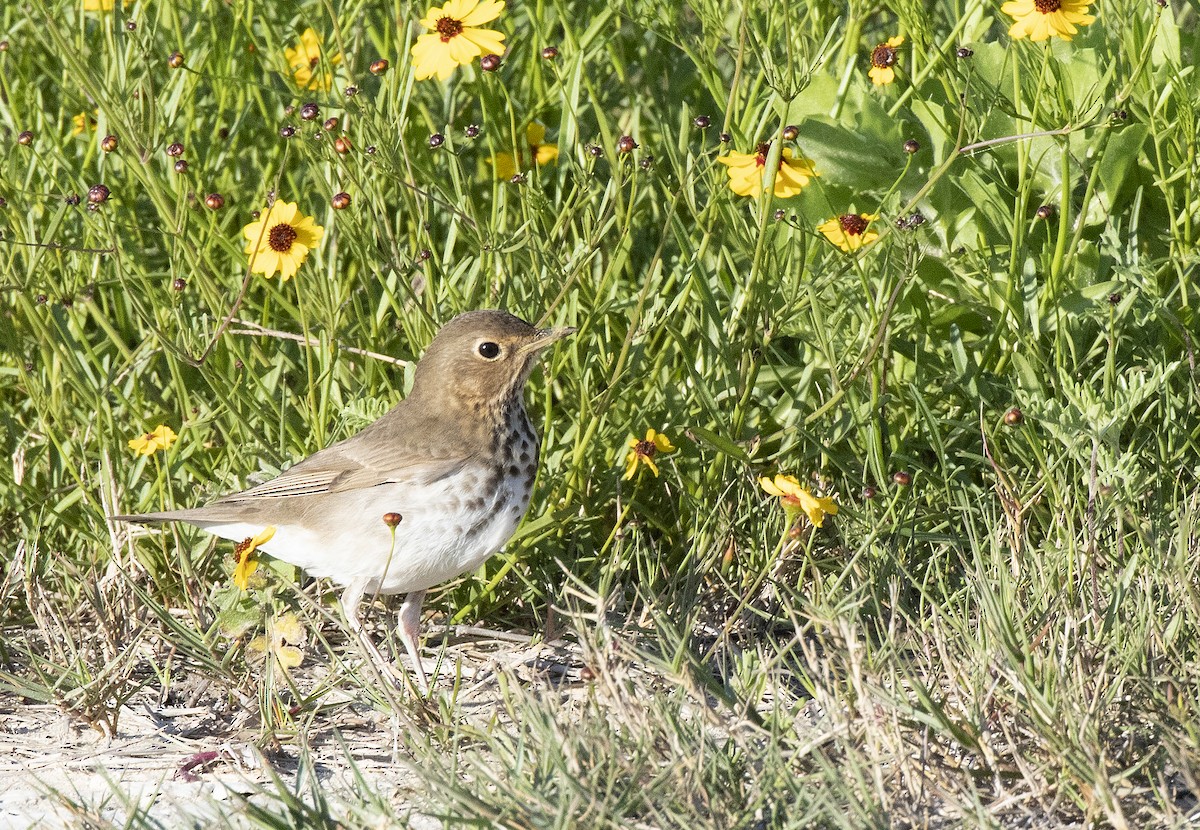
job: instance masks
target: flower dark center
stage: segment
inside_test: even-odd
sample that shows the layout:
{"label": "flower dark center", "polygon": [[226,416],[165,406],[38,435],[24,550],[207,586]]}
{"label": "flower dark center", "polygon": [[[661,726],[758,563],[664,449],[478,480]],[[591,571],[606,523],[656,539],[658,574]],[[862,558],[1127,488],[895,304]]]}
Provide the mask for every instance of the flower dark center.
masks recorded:
{"label": "flower dark center", "polygon": [[[872,53],[871,60],[872,66],[879,68],[888,68],[894,66],[897,60],[897,50],[893,47],[886,44],[881,44],[876,46]],[[1053,3],[1057,7],[1059,0],[1035,0],[1035,4],[1046,3]]]}
{"label": "flower dark center", "polygon": [[235,545],[234,554],[240,562],[244,557],[249,555],[253,550],[252,543],[254,538],[248,537]]}
{"label": "flower dark center", "polygon": [[151,442],[157,439],[154,433],[146,433],[144,436],[144,441]]}
{"label": "flower dark center", "polygon": [[770,142],[762,142],[756,148],[756,165],[760,167],[765,166],[766,160],[771,146]]}
{"label": "flower dark center", "polygon": [[868,227],[869,221],[860,216],[853,214],[846,214],[839,216],[838,221],[841,228],[846,235],[853,236],[858,236],[863,234]]}
{"label": "flower dark center", "polygon": [[278,253],[283,253],[288,252],[291,248],[298,235],[297,231],[290,225],[286,223],[278,223],[269,230],[268,241],[269,247],[274,251]]}
{"label": "flower dark center", "polygon": [[1061,7],[1061,0],[1034,0],[1034,6],[1037,11],[1043,14],[1050,14],[1059,11]]}
{"label": "flower dark center", "polygon": [[464,28],[462,21],[449,17],[441,17],[436,24],[436,31],[440,34],[442,42],[447,42],[452,38],[461,34]]}
{"label": "flower dark center", "polygon": [[320,60],[319,56],[314,56],[309,59],[310,68],[315,68]]}
{"label": "flower dark center", "polygon": [[657,454],[657,447],[653,441],[643,440],[638,442],[635,448],[636,455],[651,459]]}

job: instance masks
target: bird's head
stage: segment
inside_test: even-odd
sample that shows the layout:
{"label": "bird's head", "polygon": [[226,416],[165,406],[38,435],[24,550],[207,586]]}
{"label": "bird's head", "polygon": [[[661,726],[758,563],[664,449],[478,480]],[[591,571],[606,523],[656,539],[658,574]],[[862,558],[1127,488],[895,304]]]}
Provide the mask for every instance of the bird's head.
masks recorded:
{"label": "bird's head", "polygon": [[439,331],[418,364],[410,398],[419,399],[428,406],[444,406],[448,408],[488,407],[519,394],[542,351],[558,340],[573,333],[575,328],[538,329],[518,317],[501,310],[483,310],[464,313],[454,318]]}

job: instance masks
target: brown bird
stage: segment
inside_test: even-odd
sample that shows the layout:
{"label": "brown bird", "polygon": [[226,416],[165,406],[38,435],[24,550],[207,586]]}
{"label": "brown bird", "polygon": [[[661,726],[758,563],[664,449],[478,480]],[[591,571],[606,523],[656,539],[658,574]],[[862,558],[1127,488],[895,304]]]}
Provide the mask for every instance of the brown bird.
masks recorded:
{"label": "brown bird", "polygon": [[139,523],[184,521],[224,538],[241,541],[274,527],[274,535],[258,547],[275,557],[344,586],[342,610],[354,630],[359,631],[358,605],[365,594],[408,593],[399,615],[399,630],[422,692],[429,690],[418,647],[421,604],[428,588],[477,567],[510,538],[528,508],[539,457],[539,439],[524,409],[523,388],[541,352],[575,328],[539,329],[504,311],[488,310],[463,313],[442,327],[417,365],[411,393],[388,413],[357,434],[312,455],[270,481],[192,509],[112,517],[116,520]]}

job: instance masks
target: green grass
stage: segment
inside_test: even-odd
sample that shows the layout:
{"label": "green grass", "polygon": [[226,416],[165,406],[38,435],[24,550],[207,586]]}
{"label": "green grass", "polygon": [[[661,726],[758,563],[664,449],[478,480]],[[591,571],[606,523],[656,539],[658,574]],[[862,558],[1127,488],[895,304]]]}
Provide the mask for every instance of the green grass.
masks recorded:
{"label": "green grass", "polygon": [[[185,527],[132,540],[105,515],[190,506],[253,481],[360,429],[404,395],[414,363],[441,323],[460,311],[490,306],[580,330],[548,355],[527,396],[545,442],[531,515],[504,553],[430,599],[441,617],[501,629],[566,632],[591,678],[551,684],[500,671],[494,720],[467,718],[453,694],[413,721],[409,765],[434,788],[421,810],[508,827],[726,827],[1003,826],[1027,815],[1113,827],[1185,826],[1200,772],[1200,562],[1196,532],[1200,387],[1195,369],[1200,36],[1195,5],[1101,0],[1073,42],[1012,40],[998,2],[838,5],[564,1],[511,4],[497,22],[510,48],[497,72],[460,67],[449,83],[413,80],[408,51],[427,7],[401,2],[145,2],[102,15],[65,0],[32,0],[0,9],[0,197],[0,442],[11,463],[0,468],[0,689],[118,731],[120,702],[189,677],[214,681],[208,695],[262,705],[264,738],[296,728],[287,709],[343,684],[383,711],[411,712],[405,695],[341,662],[357,654],[288,567],[272,569],[268,587],[244,595],[229,587],[229,548]],[[326,235],[289,283],[248,274],[241,230],[274,193],[317,219]],[[794,199],[737,197],[716,157],[768,140],[812,158],[820,176]],[[317,817],[401,822],[407,806],[335,800],[313,775],[304,807],[282,779],[255,823],[317,827]],[[305,663],[337,669],[327,686],[260,671],[246,643],[289,607],[309,628]],[[297,91],[282,52],[310,25],[343,60],[331,92]],[[788,473],[841,506],[820,530],[787,522],[756,478]],[[490,156],[522,145],[528,122],[542,123],[561,155],[517,184],[494,180]],[[818,223],[848,212],[878,215],[879,241],[849,256],[816,233]],[[659,474],[622,479],[628,439],[655,427],[678,445]],[[866,77],[871,48],[902,32],[897,82],[877,88]],[[163,422],[181,435],[170,451],[136,459],[126,442]],[[97,129],[72,135],[72,115],[93,112]],[[101,182],[112,196],[90,210],[86,193]],[[165,148],[184,144],[185,173]]]}

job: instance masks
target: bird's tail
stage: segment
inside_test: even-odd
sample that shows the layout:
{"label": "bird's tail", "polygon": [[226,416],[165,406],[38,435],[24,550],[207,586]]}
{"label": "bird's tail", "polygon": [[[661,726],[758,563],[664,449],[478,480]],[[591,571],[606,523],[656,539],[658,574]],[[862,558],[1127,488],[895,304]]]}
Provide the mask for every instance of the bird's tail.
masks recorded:
{"label": "bird's tail", "polygon": [[195,521],[194,510],[176,510],[152,513],[125,515],[112,515],[108,517],[109,520],[139,524],[152,524],[176,521]]}

